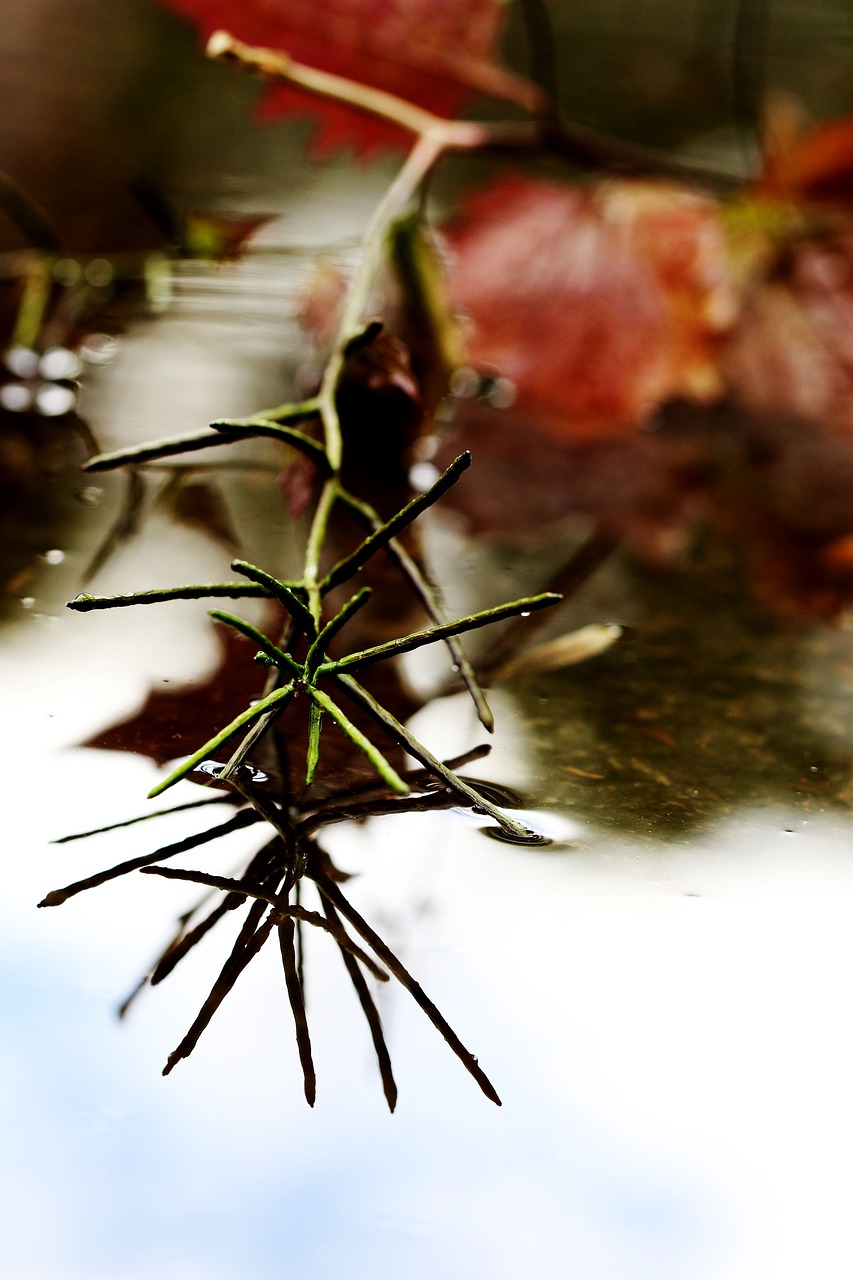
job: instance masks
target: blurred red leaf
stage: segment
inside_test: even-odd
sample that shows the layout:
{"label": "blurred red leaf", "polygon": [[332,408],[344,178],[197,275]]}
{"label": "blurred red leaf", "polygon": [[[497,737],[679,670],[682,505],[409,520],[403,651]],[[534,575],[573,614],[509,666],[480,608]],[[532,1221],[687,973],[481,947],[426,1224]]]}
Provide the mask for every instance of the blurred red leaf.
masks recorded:
{"label": "blurred red leaf", "polygon": [[704,403],[719,395],[718,353],[722,337],[735,318],[736,298],[729,274],[724,230],[715,201],[676,185],[613,181],[586,188],[572,188],[544,181],[509,178],[475,194],[449,236],[453,255],[449,285],[455,305],[471,322],[467,357],[478,370],[500,374],[515,383],[517,411],[560,438],[571,440],[616,437],[629,433],[661,404],[678,396]]}
{"label": "blurred red leaf", "polygon": [[853,116],[825,122],[811,129],[802,128],[798,105],[784,98],[773,103],[768,114],[763,169],[761,175],[751,186],[751,193],[760,198],[793,202],[832,203],[849,204],[853,196]]}
{"label": "blurred red leaf", "polygon": [[853,223],[830,234],[820,234],[782,245],[775,259],[746,290],[741,317],[725,349],[723,359],[724,379],[740,403],[757,414],[800,418],[853,436]]}
{"label": "blurred red leaf", "polygon": [[[442,116],[453,116],[472,94],[483,93],[510,98],[529,107],[532,101],[530,85],[495,65],[494,51],[502,30],[506,7],[500,0],[341,0],[327,0],[322,6],[303,0],[161,0],[165,5],[196,21],[206,39],[219,28],[246,42],[286,52],[297,61],[394,94]],[[321,123],[313,145],[316,154],[325,154],[342,145],[352,145],[362,154],[403,142],[406,136],[394,127],[331,102],[314,99],[284,84],[269,89],[261,102],[261,115],[267,118],[311,114]]]}

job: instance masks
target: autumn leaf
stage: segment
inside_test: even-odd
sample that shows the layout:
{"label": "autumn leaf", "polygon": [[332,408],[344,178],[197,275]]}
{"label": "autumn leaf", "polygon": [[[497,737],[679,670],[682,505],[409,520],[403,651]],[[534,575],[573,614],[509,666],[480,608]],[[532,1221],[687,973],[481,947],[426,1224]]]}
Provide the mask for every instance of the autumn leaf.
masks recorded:
{"label": "autumn leaf", "polygon": [[155,688],[150,691],[144,705],[129,719],[102,731],[84,745],[103,750],[125,750],[148,756],[160,765],[193,752],[201,744],[246,708],[250,700],[261,696],[266,676],[263,670],[251,662],[255,649],[235,633],[224,631],[221,659],[209,677],[179,688]]}
{"label": "autumn leaf", "polygon": [[[127,720],[104,730],[82,745],[102,750],[130,751],[149,757],[160,766],[194,752],[263,693],[267,672],[252,661],[257,648],[229,628],[221,629],[222,654],[214,670],[203,679],[176,689],[153,687],[139,710]],[[295,802],[309,799],[305,789],[305,761],[308,733],[307,698],[278,721],[276,749],[270,741],[259,744],[250,762],[265,773],[271,788],[284,788]],[[349,739],[333,726],[324,733],[323,756],[309,798],[314,803],[374,780],[373,769]],[[404,688],[390,663],[375,667],[365,685],[402,719],[408,719],[418,705]],[[211,772],[195,770],[190,780],[212,787],[220,786]],[[212,766],[224,765],[240,738],[222,748]],[[367,733],[374,723],[358,709],[351,718]],[[395,761],[403,767],[403,751],[391,748]]]}
{"label": "autumn leaf", "polygon": [[726,344],[723,355],[723,373],[727,386],[739,403],[760,416],[777,415],[817,423],[853,437],[853,220],[833,235],[818,234],[780,245],[775,260],[746,288],[740,321]]}
{"label": "autumn leaf", "polygon": [[784,96],[771,101],[767,113],[762,171],[749,188],[752,198],[795,203],[834,204],[849,205],[853,197],[853,116],[824,122],[812,128],[803,128],[799,105]]}
{"label": "autumn leaf", "polygon": [[452,252],[449,286],[454,305],[469,321],[468,361],[478,370],[498,374],[514,383],[517,412],[563,440],[614,438],[630,433],[666,401],[678,397],[705,403],[721,394],[717,351],[736,314],[736,295],[729,277],[725,232],[714,200],[673,184],[615,181],[584,188],[509,177],[475,194],[448,235]]}
{"label": "autumn leaf", "polygon": [[[504,97],[530,108],[534,99],[531,85],[498,67],[494,54],[503,28],[506,6],[499,0],[361,0],[328,0],[321,6],[305,0],[161,0],[169,7],[197,22],[204,39],[222,28],[244,42],[285,52],[299,62],[396,95],[442,116],[454,116],[474,94]],[[354,113],[347,107],[311,98],[289,86],[270,87],[260,105],[260,115],[266,119],[308,114],[320,121],[313,147],[315,155],[328,154],[343,145],[351,145],[364,156],[389,145],[405,144],[406,135],[384,122]]]}

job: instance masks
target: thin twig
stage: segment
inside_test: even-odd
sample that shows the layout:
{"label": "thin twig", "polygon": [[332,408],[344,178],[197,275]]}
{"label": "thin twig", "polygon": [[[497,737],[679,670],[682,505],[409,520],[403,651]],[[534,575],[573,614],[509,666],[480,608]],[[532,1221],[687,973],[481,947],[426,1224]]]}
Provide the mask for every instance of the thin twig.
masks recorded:
{"label": "thin twig", "polygon": [[378,550],[386,546],[455,484],[471,465],[471,454],[466,451],[457,457],[428,489],[414,498],[397,513],[368,535],[356,549],[337,563],[328,573],[322,583],[324,593],[353,576]]}
{"label": "thin twig", "polygon": [[278,933],[286,986],[294,1022],[298,1052],[303,1073],[304,1093],[309,1106],[313,1107],[316,1099],[316,1074],[313,1059],[310,1036],[303,992],[298,972],[294,940],[294,924],[292,919],[285,919],[278,927]]}
{"label": "thin twig", "polygon": [[408,992],[447,1042],[450,1048],[477,1082],[486,1097],[500,1107],[501,1101],[491,1082],[479,1066],[477,1059],[463,1044],[435,1005],[396,956],[345,897],[331,879],[317,870],[313,877],[321,893],[352,926],[371,947],[386,967]]}
{"label": "thin twig", "polygon": [[[433,623],[440,626],[448,621],[438,590],[428,579],[418,564],[398,539],[393,539],[385,546],[385,551],[402,572]],[[453,665],[473,701],[480,722],[489,733],[494,731],[494,717],[469,658],[457,637],[446,637],[444,642],[450,654]],[[341,492],[340,497],[344,504],[369,528],[378,530],[384,523],[378,513],[365,502],[346,492]]]}
{"label": "thin twig", "polygon": [[534,830],[511,818],[496,806],[492,804],[433,755],[394,717],[351,677],[346,674],[332,677],[340,688],[351,698],[370,713],[374,719],[384,730],[432,773],[443,780],[448,789],[458,795],[465,804],[494,818],[510,838],[521,843],[532,842],[538,843],[540,838]]}
{"label": "thin twig", "polygon": [[79,612],[87,612],[180,600],[211,598],[270,598],[270,592],[260,586],[243,582],[218,584],[192,585],[181,587],[158,589],[112,596],[97,596],[89,594],[81,594],[67,604],[67,608]]}
{"label": "thin twig", "polygon": [[[391,1061],[379,1013],[363,974],[350,950],[339,943],[341,956],[367,1022],[376,1055],[385,1097],[392,1114],[395,1110],[398,1093],[393,1073]],[[321,894],[322,907],[330,924],[343,928],[334,904]]]}
{"label": "thin twig", "polygon": [[51,842],[56,845],[63,844],[101,834],[110,832],[175,813],[216,804],[233,803],[233,797],[226,793],[221,795],[199,800],[187,802],[139,816],[82,832],[66,835],[58,838]]}
{"label": "thin twig", "polygon": [[144,867],[169,858],[254,824],[261,820],[261,816],[255,809],[243,809],[223,823],[160,849],[151,854],[134,858],[64,887],[50,892],[37,906],[41,907],[58,906],[77,894]]}
{"label": "thin twig", "polygon": [[493,607],[436,627],[429,628],[322,665],[317,674],[360,670],[390,657],[395,657],[443,639],[472,631],[512,617],[526,618],[531,613],[554,606],[564,598],[555,593],[545,593]]}
{"label": "thin twig", "polygon": [[258,923],[263,915],[266,904],[256,901],[250,908],[246,920],[228,958],[201,1009],[188,1031],[174,1051],[169,1056],[162,1075],[168,1075],[179,1061],[191,1054],[214,1014],[252,958],[257,954],[268,938],[274,923],[274,914],[271,909],[265,921],[258,928]]}
{"label": "thin twig", "polygon": [[241,898],[250,897],[275,907],[281,921],[291,919],[311,925],[331,934],[338,944],[350,949],[352,953],[371,973],[378,981],[386,982],[389,975],[340,928],[329,922],[317,913],[297,905],[289,905],[283,902],[281,895],[247,881],[214,875],[200,871],[154,866],[143,869],[142,873],[209,886]]}

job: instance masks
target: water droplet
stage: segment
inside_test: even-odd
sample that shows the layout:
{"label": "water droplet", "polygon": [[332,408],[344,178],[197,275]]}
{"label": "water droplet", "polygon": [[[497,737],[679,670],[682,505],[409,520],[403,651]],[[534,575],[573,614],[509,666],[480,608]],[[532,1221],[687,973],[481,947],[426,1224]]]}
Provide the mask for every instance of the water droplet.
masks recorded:
{"label": "water droplet", "polygon": [[33,399],[33,394],[30,388],[21,383],[8,383],[0,387],[0,406],[10,412],[25,412],[32,407]]}
{"label": "water droplet", "polygon": [[42,377],[52,381],[75,378],[80,370],[80,360],[74,351],[63,347],[53,347],[45,351],[39,362],[39,372]]}
{"label": "water droplet", "polygon": [[3,356],[3,362],[9,371],[20,378],[29,378],[37,373],[39,357],[35,351],[24,347],[16,346],[8,349]]}
{"label": "water droplet", "polygon": [[66,287],[72,286],[78,282],[82,274],[81,266],[75,259],[66,257],[58,260],[54,265],[53,274],[56,282]]}
{"label": "water droplet", "polygon": [[524,611],[520,613],[520,617],[525,618],[527,618],[531,616],[530,611]]}
{"label": "water droplet", "polygon": [[54,566],[62,563],[65,558],[65,552],[59,549],[50,549],[42,554],[41,558],[46,564]]}
{"label": "water droplet", "polygon": [[41,414],[46,417],[55,417],[64,415],[69,413],[74,409],[76,401],[76,394],[73,388],[66,386],[54,384],[48,384],[39,389],[36,395],[36,407]]}
{"label": "water droplet", "polygon": [[497,377],[490,385],[486,394],[487,402],[495,409],[507,409],[515,402],[517,390],[513,381],[505,377]]}
{"label": "water droplet", "polygon": [[34,597],[22,597],[20,600],[21,607],[26,610],[31,610],[34,606],[36,602]]}
{"label": "water droplet", "polygon": [[104,287],[112,281],[114,274],[113,264],[105,258],[96,258],[86,265],[85,278],[87,283],[97,288]]}
{"label": "water droplet", "polygon": [[95,507],[99,505],[103,497],[103,489],[97,486],[86,486],[75,491],[75,496],[80,503],[87,507]]}
{"label": "water droplet", "polygon": [[414,490],[422,492],[429,488],[439,478],[440,472],[432,463],[424,461],[416,463],[409,469],[409,482]]}
{"label": "water droplet", "polygon": [[80,350],[81,356],[86,362],[97,365],[103,365],[109,363],[115,356],[119,348],[119,341],[109,334],[97,333],[87,337]]}
{"label": "water droplet", "polygon": [[463,399],[472,398],[478,394],[481,383],[480,375],[475,370],[468,367],[455,369],[450,380],[450,389],[452,394],[458,398]]}
{"label": "water droplet", "polygon": [[263,771],[251,765],[245,763],[240,766],[240,771],[241,775],[246,775],[252,782],[259,783],[267,782],[270,776]]}

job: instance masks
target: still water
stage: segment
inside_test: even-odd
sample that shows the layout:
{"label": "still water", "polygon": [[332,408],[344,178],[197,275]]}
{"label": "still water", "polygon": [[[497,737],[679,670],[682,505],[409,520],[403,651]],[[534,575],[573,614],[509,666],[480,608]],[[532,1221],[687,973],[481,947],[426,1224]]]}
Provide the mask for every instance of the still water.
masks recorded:
{"label": "still water", "polygon": [[[305,1107],[277,956],[260,955],[222,1008],[193,1056],[164,1081],[159,1072],[207,991],[225,945],[214,938],[119,1025],[113,1013],[188,904],[187,888],[138,876],[105,886],[54,911],[34,910],[46,890],[153,847],[145,825],[65,846],[51,839],[139,814],[159,772],[150,760],[75,745],[136,708],[150,688],[200,679],[217,652],[202,606],[77,616],[61,609],[98,529],[66,528],[61,557],[43,555],[24,606],[12,608],[0,652],[7,810],[2,964],[4,1267],[13,1280],[232,1280],[286,1275],[431,1278],[583,1275],[598,1280],[720,1280],[845,1274],[851,1262],[847,1219],[853,1054],[846,1013],[853,962],[853,875],[849,815],[852,639],[845,631],[784,631],[722,602],[716,578],[659,580],[618,564],[580,597],[566,624],[618,619],[625,638],[585,665],[494,689],[498,728],[493,756],[471,770],[519,789],[553,845],[531,850],[487,841],[471,817],[452,812],[379,819],[327,835],[358,907],[384,934],[489,1072],[504,1105],[487,1103],[401,989],[383,991],[381,1008],[401,1093],[396,1115],[387,1115],[365,1027],[329,939],[311,938],[306,973],[319,1082],[316,1110]],[[107,564],[96,585],[106,591],[227,575],[228,552],[193,530],[155,518]],[[506,578],[533,572],[537,554],[511,558],[459,543],[453,524],[432,531],[435,555],[455,547],[460,602],[490,556],[496,599]],[[440,755],[464,750],[480,740],[466,702],[455,696],[434,702],[417,716],[418,734]],[[158,844],[198,829],[192,812],[161,821]],[[221,873],[251,846],[251,832],[210,857]]]}

